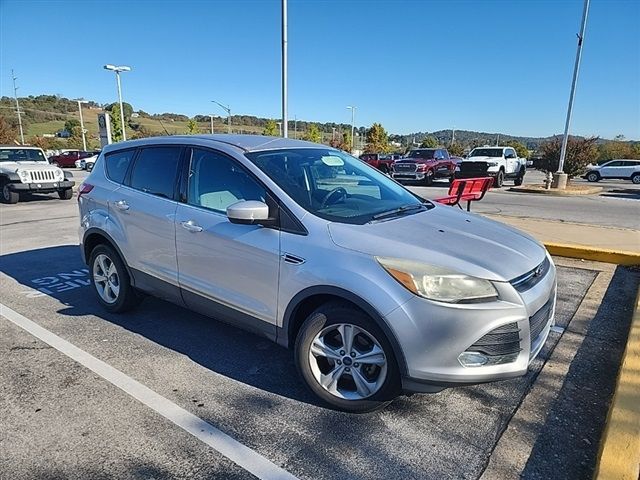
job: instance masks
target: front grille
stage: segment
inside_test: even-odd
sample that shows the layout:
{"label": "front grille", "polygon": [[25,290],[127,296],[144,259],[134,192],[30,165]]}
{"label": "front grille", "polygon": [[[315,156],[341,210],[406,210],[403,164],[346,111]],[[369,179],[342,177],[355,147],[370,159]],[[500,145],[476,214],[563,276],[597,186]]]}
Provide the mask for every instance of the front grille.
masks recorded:
{"label": "front grille", "polygon": [[497,328],[486,334],[467,349],[467,351],[472,351],[482,353],[488,356],[502,356],[520,353],[520,335],[517,323],[513,322]]}
{"label": "front grille", "polygon": [[29,173],[31,182],[51,182],[55,181],[55,175],[53,170],[30,170]]}
{"label": "front grille", "polygon": [[555,296],[553,292],[546,304],[537,311],[534,315],[529,318],[530,334],[530,339],[532,347],[544,329],[550,318],[552,311]]}
{"label": "front grille", "polygon": [[405,162],[401,163],[397,162],[393,164],[393,170],[396,172],[406,173],[410,172],[413,173],[416,171],[417,167],[416,163],[412,162]]}
{"label": "front grille", "polygon": [[511,284],[517,291],[522,292],[528,290],[538,284],[542,280],[544,279],[550,268],[551,264],[547,256],[542,263],[530,271],[510,281]]}
{"label": "front grille", "polygon": [[462,173],[486,173],[488,168],[487,162],[467,162],[463,161],[458,164],[459,168]]}

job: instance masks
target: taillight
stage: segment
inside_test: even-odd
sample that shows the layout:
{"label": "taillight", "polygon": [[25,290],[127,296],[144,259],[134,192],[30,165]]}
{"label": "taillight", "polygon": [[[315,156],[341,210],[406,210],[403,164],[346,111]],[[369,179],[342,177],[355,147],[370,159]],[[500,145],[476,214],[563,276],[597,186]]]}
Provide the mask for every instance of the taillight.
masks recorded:
{"label": "taillight", "polygon": [[90,184],[86,183],[82,183],[79,188],[78,193],[78,201],[80,200],[81,196],[90,192],[93,190],[94,186]]}

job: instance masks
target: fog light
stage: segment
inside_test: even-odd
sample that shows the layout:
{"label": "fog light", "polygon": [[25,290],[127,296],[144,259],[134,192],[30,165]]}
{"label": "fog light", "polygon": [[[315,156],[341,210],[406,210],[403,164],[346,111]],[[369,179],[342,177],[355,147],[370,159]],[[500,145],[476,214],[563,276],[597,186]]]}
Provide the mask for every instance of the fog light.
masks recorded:
{"label": "fog light", "polygon": [[477,352],[469,351],[465,351],[459,355],[458,359],[461,364],[466,367],[477,367],[485,365],[489,360],[487,356],[481,353]]}

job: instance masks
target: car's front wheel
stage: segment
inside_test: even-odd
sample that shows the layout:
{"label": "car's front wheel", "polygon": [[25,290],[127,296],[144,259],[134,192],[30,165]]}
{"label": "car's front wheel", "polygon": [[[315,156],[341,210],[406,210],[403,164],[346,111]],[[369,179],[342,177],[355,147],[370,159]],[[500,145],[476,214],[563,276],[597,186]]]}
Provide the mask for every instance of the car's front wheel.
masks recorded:
{"label": "car's front wheel", "polygon": [[66,188],[68,189],[64,189],[58,190],[58,194],[60,199],[64,200],[68,200],[72,198],[73,196],[73,192],[72,188]]}
{"label": "car's front wheel", "polygon": [[2,202],[8,204],[14,204],[18,203],[19,199],[19,193],[15,192],[10,189],[10,182],[4,180],[1,185],[2,191]]}
{"label": "car's front wheel", "polygon": [[111,312],[118,313],[124,312],[134,307],[138,302],[140,297],[134,289],[131,284],[129,276],[125,266],[119,255],[109,246],[102,244],[94,248],[90,256],[90,261],[91,273],[90,280],[100,302],[104,308]]}
{"label": "car's front wheel", "polygon": [[427,170],[425,173],[424,182],[426,186],[431,186],[433,183],[434,178],[434,174],[432,170]]}
{"label": "car's front wheel", "polygon": [[590,182],[598,182],[600,179],[600,175],[596,172],[590,172],[587,176],[587,180]]}
{"label": "car's front wheel", "polygon": [[295,348],[295,358],[298,369],[309,388],[320,398],[332,407],[345,411],[356,413],[364,413],[383,407],[396,397],[400,393],[399,373],[391,346],[383,332],[364,312],[347,303],[328,303],[315,310],[306,320],[299,331]]}
{"label": "car's front wheel", "polygon": [[497,188],[501,188],[503,186],[504,182],[505,174],[503,170],[500,170],[497,174],[496,176],[495,185]]}

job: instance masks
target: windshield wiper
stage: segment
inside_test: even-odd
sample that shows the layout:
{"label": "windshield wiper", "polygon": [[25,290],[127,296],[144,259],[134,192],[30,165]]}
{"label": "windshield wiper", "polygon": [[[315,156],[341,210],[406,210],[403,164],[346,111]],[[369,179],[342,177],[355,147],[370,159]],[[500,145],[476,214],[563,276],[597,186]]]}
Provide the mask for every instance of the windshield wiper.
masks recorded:
{"label": "windshield wiper", "polygon": [[379,213],[372,216],[372,220],[378,220],[392,217],[400,215],[415,210],[419,210],[426,209],[427,205],[421,203],[419,204],[411,204],[403,206],[384,212]]}

